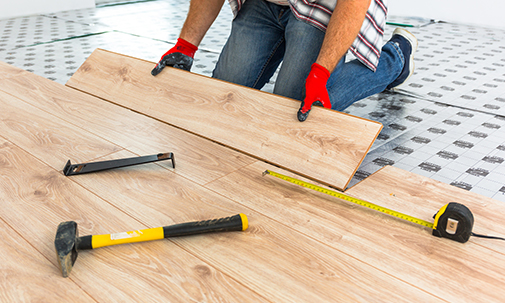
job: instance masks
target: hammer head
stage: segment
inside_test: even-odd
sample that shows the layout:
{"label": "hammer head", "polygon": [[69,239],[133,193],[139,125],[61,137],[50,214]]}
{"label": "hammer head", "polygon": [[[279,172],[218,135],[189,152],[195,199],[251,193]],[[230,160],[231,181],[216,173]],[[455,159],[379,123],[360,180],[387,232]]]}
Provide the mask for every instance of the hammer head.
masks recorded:
{"label": "hammer head", "polygon": [[73,221],[69,221],[60,223],[57,229],[55,240],[55,247],[58,261],[60,269],[62,273],[63,277],[68,277],[76,260],[78,255],[77,248],[78,231],[77,227],[77,223]]}

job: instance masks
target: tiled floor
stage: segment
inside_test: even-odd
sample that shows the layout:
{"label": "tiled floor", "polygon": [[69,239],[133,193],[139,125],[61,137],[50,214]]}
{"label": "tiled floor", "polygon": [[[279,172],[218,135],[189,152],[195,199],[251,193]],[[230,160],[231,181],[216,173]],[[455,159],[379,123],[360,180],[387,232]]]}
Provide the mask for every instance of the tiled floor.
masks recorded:
{"label": "tiled floor", "polygon": [[[384,129],[351,182],[351,186],[385,165],[392,165],[505,202],[505,31],[457,24],[435,22],[425,19],[390,16],[388,21],[412,25],[409,29],[419,40],[419,49],[416,55],[416,72],[398,93],[383,93],[358,102],[345,111],[348,113],[382,122]],[[189,1],[159,0],[121,3],[114,1],[97,1],[97,8],[0,20],[0,60],[64,84],[95,48],[102,48],[155,62],[176,40],[188,9]],[[218,18],[203,41],[196,55],[192,71],[209,76],[229,33],[232,16],[230,9],[226,3]],[[272,92],[275,76],[263,90]],[[388,38],[396,26],[388,25],[386,29]]]}

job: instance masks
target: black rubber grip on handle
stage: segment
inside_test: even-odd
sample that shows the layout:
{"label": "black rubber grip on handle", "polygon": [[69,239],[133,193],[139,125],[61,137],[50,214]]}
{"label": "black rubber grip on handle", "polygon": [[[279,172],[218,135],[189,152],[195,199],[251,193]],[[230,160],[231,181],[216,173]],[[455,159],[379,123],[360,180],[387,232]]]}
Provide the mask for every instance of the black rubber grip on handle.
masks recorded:
{"label": "black rubber grip on handle", "polygon": [[164,238],[171,237],[192,235],[206,233],[214,232],[237,231],[241,231],[247,229],[247,219],[244,214],[238,214],[233,216],[217,219],[201,221],[190,222],[172,225],[163,227],[164,234]]}

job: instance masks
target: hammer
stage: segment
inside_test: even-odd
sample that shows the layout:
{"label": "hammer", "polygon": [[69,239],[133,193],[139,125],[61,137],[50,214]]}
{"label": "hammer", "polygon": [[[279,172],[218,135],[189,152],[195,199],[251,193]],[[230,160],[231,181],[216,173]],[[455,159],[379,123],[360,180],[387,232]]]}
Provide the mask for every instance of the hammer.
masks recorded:
{"label": "hammer", "polygon": [[93,249],[108,246],[120,244],[157,240],[171,237],[192,235],[213,232],[236,231],[246,230],[248,227],[248,221],[247,216],[241,213],[236,215],[228,217],[216,219],[183,223],[162,227],[110,234],[98,235],[91,235],[79,237],[77,225],[76,221],[69,221],[60,223],[57,229],[55,240],[55,248],[60,269],[63,277],[68,277],[77,258],[79,250]]}

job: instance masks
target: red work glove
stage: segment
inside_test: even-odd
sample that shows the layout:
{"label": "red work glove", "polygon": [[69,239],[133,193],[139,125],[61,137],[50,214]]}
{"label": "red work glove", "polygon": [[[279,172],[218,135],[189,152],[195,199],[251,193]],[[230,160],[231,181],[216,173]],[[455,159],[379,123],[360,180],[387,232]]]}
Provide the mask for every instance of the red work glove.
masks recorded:
{"label": "red work glove", "polygon": [[316,63],[312,64],[310,73],[306,80],[306,96],[297,114],[298,119],[301,123],[306,120],[313,104],[316,105],[322,106],[326,108],[331,108],[331,104],[326,86],[328,80],[330,76],[330,72],[322,66]]}
{"label": "red work glove", "polygon": [[157,65],[151,72],[152,75],[155,76],[160,73],[165,66],[170,66],[181,69],[185,70],[190,71],[192,65],[195,52],[198,50],[198,47],[185,40],[181,38],[178,38],[176,45],[165,53],[161,58]]}

